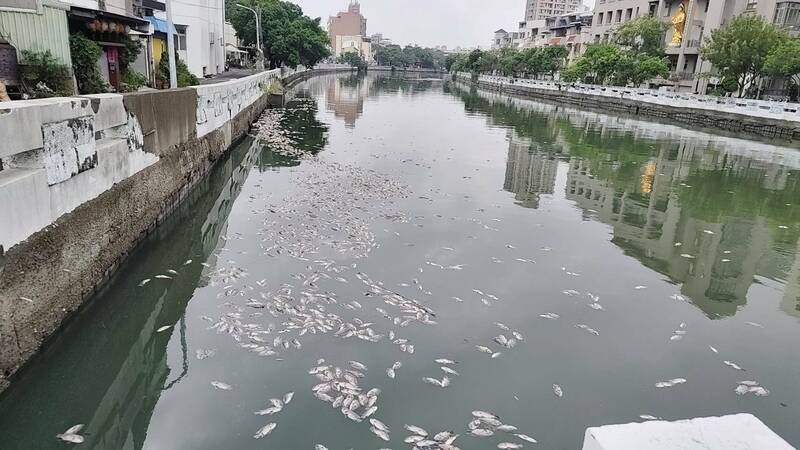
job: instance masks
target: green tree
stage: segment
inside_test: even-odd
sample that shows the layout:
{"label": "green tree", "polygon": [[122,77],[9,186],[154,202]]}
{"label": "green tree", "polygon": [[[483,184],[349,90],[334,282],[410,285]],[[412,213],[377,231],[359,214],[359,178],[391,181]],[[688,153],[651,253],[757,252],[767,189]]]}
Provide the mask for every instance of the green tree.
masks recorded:
{"label": "green tree", "polygon": [[744,15],[736,17],[726,26],[712,32],[711,37],[707,39],[702,49],[702,56],[713,64],[715,68],[723,78],[731,78],[736,80],[740,97],[745,96],[749,89],[757,83],[765,73],[765,63],[771,51],[785,42],[789,38],[786,34],[760,16],[754,15]]}
{"label": "green tree", "polygon": [[374,53],[375,59],[378,65],[393,67],[407,67],[409,63],[402,49],[399,45],[389,45],[385,46],[376,46]]}
{"label": "green tree", "polygon": [[578,73],[583,75],[582,78],[591,77],[593,82],[599,84],[603,84],[611,78],[617,70],[623,56],[623,52],[617,45],[606,43],[601,43],[588,46],[585,53],[576,63]]}
{"label": "green tree", "polygon": [[[186,64],[176,56],[176,75],[178,87],[184,87],[198,85],[199,81],[197,77],[190,72]],[[170,75],[169,60],[167,51],[162,52],[160,61],[156,70],[156,77],[159,84],[165,88],[169,88]]]}
{"label": "green tree", "polygon": [[623,52],[617,63],[614,73],[611,80],[612,84],[620,86],[624,86],[630,84],[634,86],[638,86],[649,80],[659,76],[666,79],[669,75],[670,64],[667,58],[645,54],[634,54],[630,52]]}
{"label": "green tree", "polygon": [[628,49],[635,54],[645,54],[655,56],[664,56],[664,41],[665,33],[670,25],[656,17],[647,15],[640,17],[625,23],[619,27],[614,32],[614,42]]}
{"label": "green tree", "polygon": [[366,69],[368,65],[366,61],[359,54],[355,52],[344,52],[336,61],[341,64],[347,64],[352,67],[356,68],[360,71]]}
{"label": "green tree", "polygon": [[320,26],[320,18],[313,19],[305,16],[299,6],[287,1],[275,0],[226,0],[226,16],[231,22],[239,37],[247,44],[252,45],[256,43],[256,35],[255,18],[251,12],[235,6],[238,2],[260,11],[262,35],[262,44],[271,68],[286,66],[294,68],[300,65],[311,67],[330,55],[328,34]]}
{"label": "green tree", "polygon": [[796,39],[788,39],[773,48],[768,55],[765,62],[764,69],[766,74],[776,77],[784,77],[790,80],[795,85],[800,85],[800,40]]}
{"label": "green tree", "polygon": [[100,57],[102,50],[99,45],[80,33],[75,33],[70,36],[70,51],[73,64],[73,70],[78,86],[79,93],[84,94],[89,94],[102,93],[107,91],[107,84],[99,71],[97,62]]}
{"label": "green tree", "polygon": [[569,53],[568,49],[563,46],[549,46],[541,49],[537,52],[539,55],[539,62],[541,73],[552,76],[563,68],[565,60]]}
{"label": "green tree", "polygon": [[72,74],[68,66],[62,64],[54,57],[50,51],[38,52],[23,50],[19,68],[20,79],[26,91],[35,98],[40,98],[58,96],[70,96],[74,94],[74,89],[72,81]]}

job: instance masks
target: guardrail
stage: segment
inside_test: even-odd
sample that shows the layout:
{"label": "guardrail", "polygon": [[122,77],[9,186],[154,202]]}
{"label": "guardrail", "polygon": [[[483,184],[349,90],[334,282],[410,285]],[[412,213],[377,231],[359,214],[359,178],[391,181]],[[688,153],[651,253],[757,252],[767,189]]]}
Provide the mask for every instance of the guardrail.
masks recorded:
{"label": "guardrail", "polygon": [[[800,122],[800,103],[757,100],[662,91],[650,89],[582,84],[569,85],[565,83],[541,80],[524,79],[495,76],[481,75],[478,81],[491,83],[501,86],[521,86],[546,90],[562,91],[607,97],[620,98],[668,106],[710,110],[748,115],[749,116]],[[460,79],[471,79],[471,74],[462,72],[456,74]]]}

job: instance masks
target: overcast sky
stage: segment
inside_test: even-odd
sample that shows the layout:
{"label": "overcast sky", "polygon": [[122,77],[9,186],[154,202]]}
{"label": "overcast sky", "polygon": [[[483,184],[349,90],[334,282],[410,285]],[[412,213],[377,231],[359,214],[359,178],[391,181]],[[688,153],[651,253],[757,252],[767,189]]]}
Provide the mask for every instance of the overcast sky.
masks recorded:
{"label": "overcast sky", "polygon": [[[516,30],[519,21],[524,18],[526,0],[361,0],[362,13],[367,19],[368,35],[379,33],[401,45],[416,44],[426,47],[440,45],[469,47],[480,45],[485,47],[490,44],[492,33],[500,27],[510,31]],[[327,26],[328,17],[340,11],[346,10],[349,0],[290,0],[302,7],[307,16],[322,17],[322,26]]]}

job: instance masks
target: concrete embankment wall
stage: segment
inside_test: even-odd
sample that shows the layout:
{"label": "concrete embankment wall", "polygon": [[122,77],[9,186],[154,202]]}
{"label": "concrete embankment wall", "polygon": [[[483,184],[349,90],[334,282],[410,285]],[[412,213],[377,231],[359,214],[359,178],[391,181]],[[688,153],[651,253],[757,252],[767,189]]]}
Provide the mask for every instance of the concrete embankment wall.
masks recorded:
{"label": "concrete embankment wall", "polygon": [[7,385],[9,376],[37,351],[48,336],[114,273],[127,254],[171,212],[238,138],[242,137],[267,105],[266,89],[274,79],[294,79],[332,70],[288,73],[276,70],[218,84],[171,90],[14,102],[0,105],[0,160],[0,244],[6,248],[0,264],[0,391]]}
{"label": "concrete embankment wall", "polygon": [[722,130],[739,134],[748,134],[753,136],[791,140],[800,139],[800,121],[785,120],[735,112],[647,102],[622,96],[594,95],[590,93],[539,87],[521,84],[510,84],[502,81],[500,77],[482,77],[476,81],[468,75],[458,74],[456,80],[473,84],[481,88],[518,96],[540,99],[554,103],[575,105],[580,108],[587,108],[631,114],[642,117],[650,117],[664,119],[691,126]]}

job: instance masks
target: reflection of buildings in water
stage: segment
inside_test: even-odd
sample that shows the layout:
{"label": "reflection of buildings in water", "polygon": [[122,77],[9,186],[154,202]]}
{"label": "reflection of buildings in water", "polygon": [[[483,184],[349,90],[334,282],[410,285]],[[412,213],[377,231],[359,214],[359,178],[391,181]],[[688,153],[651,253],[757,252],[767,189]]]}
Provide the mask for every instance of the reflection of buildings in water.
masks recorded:
{"label": "reflection of buildings in water", "polygon": [[[594,177],[587,160],[572,158],[567,179],[566,196],[585,210],[591,210],[599,220],[612,226],[614,235],[613,242],[645,265],[682,284],[681,292],[710,317],[733,315],[746,301],[747,292],[758,270],[761,259],[770,249],[770,236],[768,226],[762,218],[746,219],[725,218],[723,223],[708,222],[694,217],[680,205],[674,189],[688,174],[688,168],[695,154],[693,146],[682,144],[676,154],[668,155],[662,147],[660,154],[643,165],[636,189],[616,190],[611,181]],[[715,165],[705,160],[706,165]]]}
{"label": "reflection of buildings in water", "polygon": [[360,118],[363,112],[364,99],[369,96],[374,81],[372,77],[368,77],[349,76],[347,77],[330,77],[326,98],[328,111],[332,111],[336,117],[343,118],[347,127],[353,128],[358,118]]}
{"label": "reflection of buildings in water", "polygon": [[558,158],[552,153],[540,151],[530,139],[520,137],[512,130],[509,130],[509,149],[503,189],[514,194],[518,205],[528,208],[538,208],[541,194],[554,194]]}
{"label": "reflection of buildings in water", "polygon": [[788,269],[785,280],[784,294],[781,303],[781,309],[790,315],[800,318],[800,244],[799,242],[793,253],[794,260],[791,263],[791,267]]}

